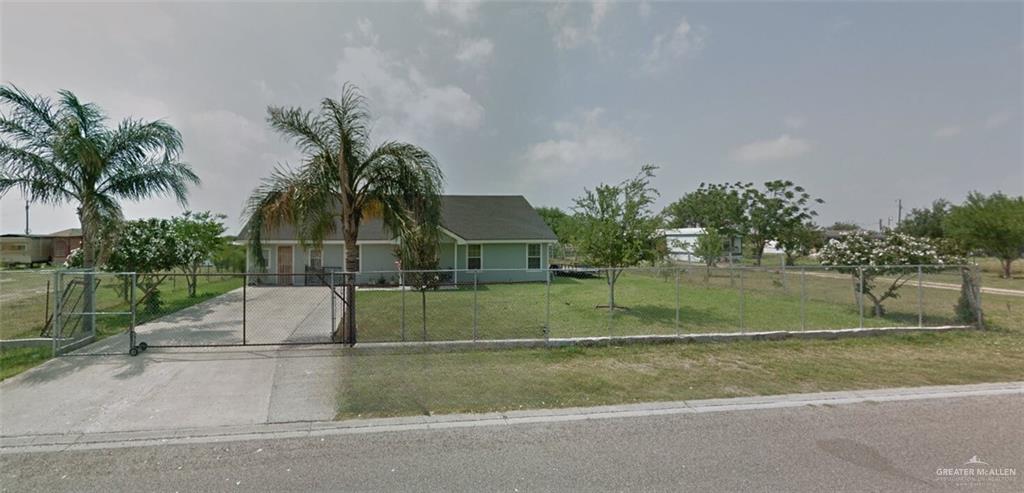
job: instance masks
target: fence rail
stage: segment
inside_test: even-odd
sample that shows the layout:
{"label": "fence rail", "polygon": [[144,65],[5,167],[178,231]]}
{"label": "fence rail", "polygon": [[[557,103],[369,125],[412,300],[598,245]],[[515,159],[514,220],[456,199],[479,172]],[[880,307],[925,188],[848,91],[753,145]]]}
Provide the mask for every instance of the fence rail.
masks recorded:
{"label": "fence rail", "polygon": [[[574,338],[759,331],[892,327],[983,326],[978,268],[970,265],[733,267],[673,265],[627,269],[583,268],[344,272],[335,268],[291,274],[202,272],[194,278],[182,273],[123,273],[68,271],[0,271],[0,339],[49,338],[57,354],[115,335],[118,340],[89,346],[117,352],[148,347],[305,344],[347,342],[379,342]],[[354,304],[355,333],[345,330]]]}

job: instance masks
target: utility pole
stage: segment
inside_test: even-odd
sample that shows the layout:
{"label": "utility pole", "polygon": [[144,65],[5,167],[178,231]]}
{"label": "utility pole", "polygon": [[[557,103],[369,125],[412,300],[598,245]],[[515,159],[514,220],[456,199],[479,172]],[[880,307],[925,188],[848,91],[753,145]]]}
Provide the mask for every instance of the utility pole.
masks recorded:
{"label": "utility pole", "polygon": [[901,226],[902,216],[902,199],[897,199],[898,205],[897,227],[898,228]]}
{"label": "utility pole", "polygon": [[880,218],[879,217],[878,228],[879,232],[884,232],[883,225],[883,220]]}
{"label": "utility pole", "polygon": [[26,200],[25,205],[25,234],[26,236],[30,235],[29,216],[29,202],[30,201]]}

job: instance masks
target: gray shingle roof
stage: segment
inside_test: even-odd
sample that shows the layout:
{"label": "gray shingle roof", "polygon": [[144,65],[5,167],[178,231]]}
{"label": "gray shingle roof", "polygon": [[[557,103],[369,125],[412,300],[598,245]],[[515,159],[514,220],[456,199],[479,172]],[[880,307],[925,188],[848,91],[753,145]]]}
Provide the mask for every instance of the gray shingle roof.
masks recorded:
{"label": "gray shingle roof", "polygon": [[[442,226],[466,241],[475,241],[556,240],[556,236],[523,196],[515,195],[444,195],[442,199]],[[392,240],[392,235],[386,231],[380,218],[362,222],[358,238],[362,241]],[[294,229],[291,225],[284,225],[279,228],[264,235],[264,240],[296,240]],[[336,225],[334,234],[329,235],[328,240],[342,240],[340,222]],[[247,239],[243,233],[238,240]]]}

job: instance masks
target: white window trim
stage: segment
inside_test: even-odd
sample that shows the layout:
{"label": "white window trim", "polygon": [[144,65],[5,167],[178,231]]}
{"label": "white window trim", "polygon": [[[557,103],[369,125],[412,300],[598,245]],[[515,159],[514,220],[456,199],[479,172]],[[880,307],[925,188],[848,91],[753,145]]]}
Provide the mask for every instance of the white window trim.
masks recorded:
{"label": "white window trim", "polygon": [[[480,243],[472,243],[466,245],[467,251],[466,260],[467,258],[466,266],[466,270],[484,270],[484,245]],[[480,260],[480,267],[477,269],[473,269],[469,267],[469,261],[470,257],[469,250],[471,246],[479,246],[480,251],[478,257]]]}
{"label": "white window trim", "polygon": [[[524,266],[528,270],[542,270],[544,257],[543,252],[543,245],[539,243],[525,243],[526,257],[526,261]],[[529,262],[531,256],[529,252],[532,245],[538,245],[539,255],[536,257],[539,258],[538,267],[536,268],[531,268]]]}

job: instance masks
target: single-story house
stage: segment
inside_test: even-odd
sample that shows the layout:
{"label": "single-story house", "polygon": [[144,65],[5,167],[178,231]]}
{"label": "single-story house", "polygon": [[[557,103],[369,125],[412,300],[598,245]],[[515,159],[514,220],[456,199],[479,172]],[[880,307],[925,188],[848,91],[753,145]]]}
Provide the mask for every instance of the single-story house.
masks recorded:
{"label": "single-story house", "polygon": [[[693,253],[698,237],[706,231],[702,228],[687,228],[667,229],[660,231],[665,237],[670,259],[683,262],[702,262],[701,258]],[[723,240],[723,257],[735,260],[742,256],[742,236],[735,236],[731,239],[727,238]]]}
{"label": "single-story house", "polygon": [[[441,201],[441,236],[439,248],[439,268],[451,272],[444,276],[457,283],[471,282],[475,278],[481,282],[544,281],[551,248],[557,237],[523,196],[485,195],[444,195]],[[309,272],[344,271],[345,250],[340,221],[320,248],[310,245],[302,246],[291,224],[264,231],[261,239],[263,256],[266,262],[265,272],[276,274],[303,274]],[[401,267],[396,252],[398,241],[385,228],[380,218],[361,222],[357,243],[359,263],[357,283],[397,284]],[[284,284],[303,284],[306,276],[267,276],[262,282]],[[247,252],[247,272],[260,272],[252,252]],[[244,231],[234,243],[248,246],[248,238]]]}
{"label": "single-story house", "polygon": [[55,264],[64,262],[71,251],[76,249],[81,248],[83,242],[81,229],[77,228],[71,228],[55,232],[48,235],[52,240],[52,262]]}
{"label": "single-story house", "polygon": [[5,234],[0,236],[0,264],[7,265],[23,264],[31,266],[35,264],[49,262],[51,258],[51,240],[48,236],[39,235]]}

